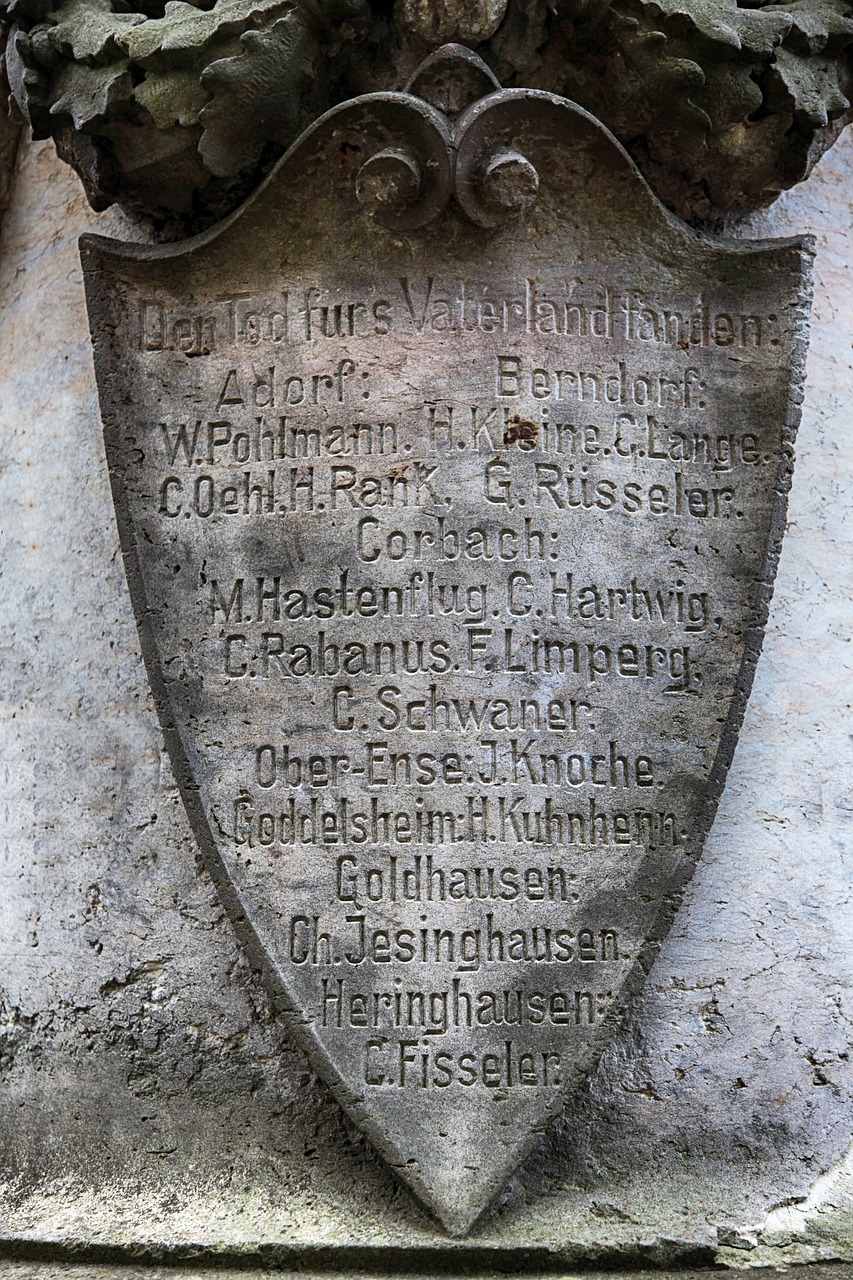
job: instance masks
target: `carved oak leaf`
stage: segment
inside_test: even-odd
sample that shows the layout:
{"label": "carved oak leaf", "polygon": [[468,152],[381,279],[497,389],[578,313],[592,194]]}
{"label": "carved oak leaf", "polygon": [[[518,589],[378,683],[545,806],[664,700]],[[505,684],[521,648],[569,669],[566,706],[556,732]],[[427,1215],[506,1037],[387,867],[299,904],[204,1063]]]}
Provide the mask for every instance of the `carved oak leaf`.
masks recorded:
{"label": "carved oak leaf", "polygon": [[785,46],[800,54],[817,54],[829,49],[842,49],[853,41],[853,22],[849,0],[795,0],[791,5],[770,6],[774,9],[783,9],[793,20],[792,29]]}
{"label": "carved oak leaf", "polygon": [[293,139],[300,125],[300,100],[312,85],[319,50],[316,43],[297,14],[291,11],[267,32],[247,31],[241,38],[242,54],[212,62],[202,74],[202,85],[213,94],[213,99],[200,113],[199,120],[205,128],[198,149],[207,168],[219,177],[233,176],[258,162],[264,143],[275,142],[285,146]]}
{"label": "carved oak leaf", "polygon": [[644,0],[645,5],[667,17],[685,18],[703,35],[713,42],[738,50],[743,48],[754,54],[769,54],[785,38],[793,23],[787,9],[777,8],[744,9],[739,7],[735,0]]}
{"label": "carved oak leaf", "polygon": [[[414,28],[438,38],[447,23],[477,44],[492,30],[484,46],[486,60],[508,86],[533,85],[568,94],[601,118],[629,148],[666,203],[689,218],[736,204],[764,204],[807,174],[823,150],[837,137],[853,96],[853,0],[794,0],[789,4],[757,0],[525,0],[378,0],[374,7],[358,0],[169,0],[160,19],[117,9],[149,9],[160,0],[0,0],[0,23],[10,28],[7,63],[11,91],[39,138],[54,136],[61,153],[80,173],[89,195],[103,208],[113,199],[182,218],[189,208],[203,220],[224,215],[247,191],[267,141],[286,146],[300,128],[329,105],[331,85],[338,98],[406,82]],[[371,52],[361,57],[356,50],[366,38]],[[126,95],[128,70],[133,84],[131,100]]]}
{"label": "carved oak leaf", "polygon": [[13,28],[6,47],[5,56],[5,70],[11,91],[24,116],[30,125],[35,139],[48,138],[50,134],[48,99],[49,90],[47,78],[35,61],[30,41],[26,33],[17,28]]}
{"label": "carved oak leaf", "polygon": [[144,14],[113,13],[110,0],[69,0],[53,13],[53,25],[47,33],[48,40],[56,53],[77,63],[103,63],[125,56],[121,44],[121,36],[128,28],[146,23]]}
{"label": "carved oak leaf", "polygon": [[134,98],[147,112],[157,129],[164,130],[177,125],[190,128],[196,125],[199,114],[208,101],[208,95],[199,83],[199,70],[196,66],[187,68],[178,67],[164,72],[149,71],[141,83],[134,89]]}
{"label": "carved oak leaf", "polygon": [[752,66],[747,62],[742,64],[722,61],[705,66],[705,82],[702,100],[710,117],[713,131],[718,134],[747,120],[760,109],[763,101],[762,93],[752,76]]}
{"label": "carved oak leaf", "polygon": [[830,120],[842,115],[851,105],[842,88],[837,64],[831,60],[818,57],[803,58],[787,50],[780,50],[769,75],[788,97],[795,113],[806,118],[811,126],[824,127]]}
{"label": "carved oak leaf", "polygon": [[200,52],[212,44],[229,37],[239,38],[245,31],[272,24],[272,19],[292,8],[292,0],[218,0],[213,9],[205,10],[180,0],[169,0],[162,18],[148,20],[143,25],[125,33],[124,49],[131,60],[143,67],[160,70],[197,61]]}
{"label": "carved oak leaf", "polygon": [[84,63],[66,63],[54,81],[54,93],[58,94],[50,109],[51,116],[69,116],[75,129],[85,132],[104,121],[119,103],[128,102],[132,95],[132,82],[127,61],[92,68]]}
{"label": "carved oak leaf", "polygon": [[700,104],[705,78],[702,68],[693,60],[683,56],[661,30],[644,28],[635,18],[620,15],[619,36],[624,56],[609,69],[613,78],[606,91],[608,98],[617,85],[619,92],[612,95],[619,104],[617,133],[630,136],[632,119],[638,127],[659,119],[665,136],[682,133],[702,138],[712,122]]}

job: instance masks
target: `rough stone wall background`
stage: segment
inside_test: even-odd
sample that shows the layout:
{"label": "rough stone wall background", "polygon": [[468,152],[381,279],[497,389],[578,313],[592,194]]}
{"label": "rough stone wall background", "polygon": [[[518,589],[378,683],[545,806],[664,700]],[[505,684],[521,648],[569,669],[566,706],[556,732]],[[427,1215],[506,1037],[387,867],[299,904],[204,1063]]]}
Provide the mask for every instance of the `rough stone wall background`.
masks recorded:
{"label": "rough stone wall background", "polygon": [[[444,1236],[416,1208],[288,1043],[204,875],[162,748],[125,584],[105,466],[76,241],[83,229],[135,239],[141,234],[116,211],[96,216],[48,143],[23,145],[0,246],[0,650],[3,662],[0,767],[0,1165],[9,1178],[0,1200],[1,1236],[244,1247],[259,1243],[444,1245]],[[787,533],[763,656],[719,816],[681,914],[635,1009],[592,1080],[473,1237],[487,1244],[552,1243],[590,1256],[606,1248],[634,1256],[678,1257],[680,1241],[732,1262],[853,1255],[853,1191],[844,1156],[851,1143],[851,866],[853,842],[850,603],[853,598],[850,283],[853,139],[848,136],[825,157],[811,179],[740,231],[760,235],[813,231],[819,238],[807,392]]]}

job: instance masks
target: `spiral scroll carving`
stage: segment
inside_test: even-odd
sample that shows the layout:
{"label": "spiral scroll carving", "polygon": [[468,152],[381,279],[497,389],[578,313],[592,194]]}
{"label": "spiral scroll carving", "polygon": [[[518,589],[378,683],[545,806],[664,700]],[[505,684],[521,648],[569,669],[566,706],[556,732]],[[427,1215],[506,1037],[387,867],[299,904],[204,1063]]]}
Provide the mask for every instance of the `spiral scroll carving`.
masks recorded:
{"label": "spiral scroll carving", "polygon": [[[663,201],[688,219],[705,219],[724,209],[761,206],[804,177],[850,117],[853,79],[853,4],[840,0],[795,0],[789,5],[747,0],[374,0],[133,0],[0,0],[0,32],[5,40],[5,72],[12,99],[38,138],[52,137],[61,155],[74,165],[95,208],[118,201],[153,218],[163,236],[180,236],[213,222],[237,205],[301,131],[328,107],[359,94],[397,89],[441,41],[458,40],[476,52],[506,87],[535,87],[567,96],[597,115],[620,138]],[[523,169],[501,163],[488,179],[498,204],[524,186]]]}

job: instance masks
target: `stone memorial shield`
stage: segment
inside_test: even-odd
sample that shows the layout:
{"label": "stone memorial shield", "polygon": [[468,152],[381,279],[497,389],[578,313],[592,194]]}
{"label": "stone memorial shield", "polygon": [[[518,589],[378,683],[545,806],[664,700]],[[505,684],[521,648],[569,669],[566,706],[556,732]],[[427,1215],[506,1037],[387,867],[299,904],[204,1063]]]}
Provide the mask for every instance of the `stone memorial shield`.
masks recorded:
{"label": "stone memorial shield", "polygon": [[810,244],[804,240],[732,244],[701,237],[662,208],[619,143],[583,109],[543,91],[501,90],[471,53],[450,50],[433,57],[407,92],[368,95],[330,111],[302,136],[236,216],[179,246],[148,247],[86,237],[81,244],[108,461],[130,591],[171,762],[201,851],[238,932],[319,1074],[400,1177],[453,1234],[465,1233],[591,1070],[667,932],[715,814],[754,673],[783,532],[807,336]]}

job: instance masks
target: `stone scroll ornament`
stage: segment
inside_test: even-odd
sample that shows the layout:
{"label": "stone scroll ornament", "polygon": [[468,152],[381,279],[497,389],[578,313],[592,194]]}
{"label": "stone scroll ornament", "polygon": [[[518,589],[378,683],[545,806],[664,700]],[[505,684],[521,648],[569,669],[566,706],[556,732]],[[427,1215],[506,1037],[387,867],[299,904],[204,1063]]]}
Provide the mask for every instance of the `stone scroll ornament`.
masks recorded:
{"label": "stone scroll ornament", "polygon": [[808,338],[810,241],[727,244],[698,235],[663,209],[617,141],[588,112],[543,90],[502,90],[475,54],[451,46],[430,57],[404,93],[369,94],[327,112],[295,143],[250,202],[211,232],[177,246],[146,247],[87,236],[81,242],[106,448],[130,592],[162,727],[193,830],[234,925],[319,1075],[411,1191],[453,1235],[466,1233],[590,1074],[667,933],[714,816],[755,672],[783,531]]}

